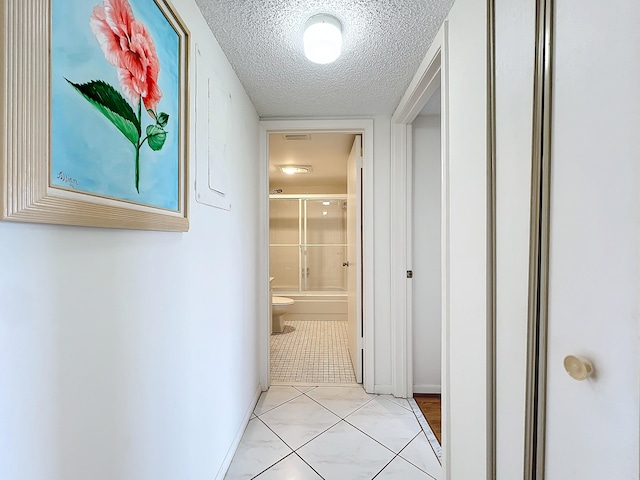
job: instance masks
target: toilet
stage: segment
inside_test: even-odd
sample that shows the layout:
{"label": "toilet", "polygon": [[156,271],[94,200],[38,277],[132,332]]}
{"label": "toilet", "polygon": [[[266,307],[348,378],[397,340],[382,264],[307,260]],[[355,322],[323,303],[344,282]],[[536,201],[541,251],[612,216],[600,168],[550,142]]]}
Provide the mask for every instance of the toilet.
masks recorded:
{"label": "toilet", "polygon": [[283,333],[285,324],[284,326],[283,316],[288,312],[290,308],[295,302],[293,299],[285,297],[272,296],[272,333]]}

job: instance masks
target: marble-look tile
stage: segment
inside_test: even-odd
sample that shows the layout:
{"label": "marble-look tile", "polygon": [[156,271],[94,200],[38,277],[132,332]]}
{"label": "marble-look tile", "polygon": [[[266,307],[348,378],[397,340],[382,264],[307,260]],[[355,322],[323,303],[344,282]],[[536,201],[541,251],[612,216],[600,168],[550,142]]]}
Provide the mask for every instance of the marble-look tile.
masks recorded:
{"label": "marble-look tile", "polygon": [[348,422],[397,453],[401,450],[422,430],[413,412],[402,407],[394,402],[379,397],[374,399],[346,418]]}
{"label": "marble-look tile", "polygon": [[425,473],[400,457],[396,457],[390,464],[386,466],[382,472],[376,477],[376,480],[396,480],[400,479],[405,480],[434,480],[430,476]]}
{"label": "marble-look tile", "polygon": [[370,480],[395,456],[392,452],[344,421],[342,421],[301,448],[296,452],[326,480]]}
{"label": "marble-look tile", "polygon": [[399,405],[408,410],[412,410],[410,405],[407,399],[394,397],[393,395],[380,395],[380,397],[393,402]]}
{"label": "marble-look tile", "polygon": [[314,386],[303,386],[295,385],[294,388],[295,388],[301,392],[304,393],[308,392],[318,387]]}
{"label": "marble-look tile", "polygon": [[291,453],[291,449],[257,418],[250,420],[237,450],[233,458],[224,480],[239,480],[250,479],[266,469]]}
{"label": "marble-look tile", "polygon": [[420,424],[425,435],[435,454],[441,462],[442,456],[442,448],[438,440],[423,414],[414,398],[409,398],[409,403]]}
{"label": "marble-look tile", "polygon": [[307,393],[308,396],[342,418],[346,417],[373,399],[376,395],[367,394],[361,386],[353,387],[319,387]]}
{"label": "marble-look tile", "polygon": [[399,455],[417,467],[430,475],[434,478],[439,480],[442,475],[442,468],[438,459],[424,433],[421,432],[401,451]]}
{"label": "marble-look tile", "polygon": [[260,416],[261,420],[267,425],[288,445],[295,450],[330,427],[341,419],[306,396],[302,395]]}
{"label": "marble-look tile", "polygon": [[293,453],[267,470],[256,478],[256,480],[323,480],[320,476],[294,453]]}
{"label": "marble-look tile", "polygon": [[254,413],[259,416],[264,413],[302,394],[300,391],[290,386],[271,386],[267,392],[263,392],[260,397],[254,410]]}

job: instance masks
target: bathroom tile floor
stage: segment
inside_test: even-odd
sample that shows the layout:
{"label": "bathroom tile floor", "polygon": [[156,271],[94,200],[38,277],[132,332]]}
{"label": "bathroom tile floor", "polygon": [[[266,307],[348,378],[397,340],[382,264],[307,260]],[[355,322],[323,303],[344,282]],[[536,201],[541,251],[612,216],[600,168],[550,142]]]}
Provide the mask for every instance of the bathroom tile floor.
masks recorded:
{"label": "bathroom tile floor", "polygon": [[272,334],[270,338],[270,355],[271,383],[276,384],[293,384],[297,383],[310,384],[356,384],[356,379],[348,352],[347,333],[347,321],[289,321],[285,319],[285,328],[283,333]]}
{"label": "bathroom tile floor", "polygon": [[368,394],[358,385],[348,386],[321,386],[315,387],[273,386],[261,395],[226,475],[225,480],[255,479],[260,480],[372,480],[427,480],[440,479],[442,475],[441,465],[418,419],[422,413],[407,400],[385,395]]}

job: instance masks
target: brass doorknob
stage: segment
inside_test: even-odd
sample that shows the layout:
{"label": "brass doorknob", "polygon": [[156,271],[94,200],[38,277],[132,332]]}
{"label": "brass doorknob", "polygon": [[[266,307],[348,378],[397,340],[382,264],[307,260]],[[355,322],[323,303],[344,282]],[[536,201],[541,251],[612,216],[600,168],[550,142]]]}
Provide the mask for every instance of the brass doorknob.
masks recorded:
{"label": "brass doorknob", "polygon": [[586,379],[593,371],[593,367],[590,361],[584,358],[572,355],[567,355],[564,360],[564,367],[567,372],[570,376],[576,380],[581,381]]}

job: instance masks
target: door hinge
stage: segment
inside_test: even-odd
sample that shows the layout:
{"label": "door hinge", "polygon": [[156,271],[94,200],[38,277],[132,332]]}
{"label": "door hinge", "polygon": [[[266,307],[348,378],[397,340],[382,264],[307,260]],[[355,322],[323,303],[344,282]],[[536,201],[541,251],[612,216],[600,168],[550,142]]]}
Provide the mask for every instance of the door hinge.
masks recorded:
{"label": "door hinge", "polygon": [[413,278],[413,271],[411,270],[407,270],[406,273],[406,277],[410,279]]}

